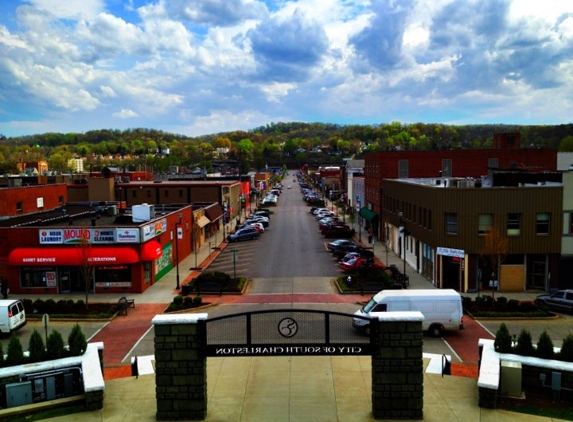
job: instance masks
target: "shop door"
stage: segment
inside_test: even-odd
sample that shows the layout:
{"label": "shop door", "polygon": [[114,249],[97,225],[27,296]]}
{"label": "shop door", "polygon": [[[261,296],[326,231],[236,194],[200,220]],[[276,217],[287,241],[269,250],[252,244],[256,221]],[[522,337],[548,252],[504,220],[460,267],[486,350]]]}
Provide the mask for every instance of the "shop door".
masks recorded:
{"label": "shop door", "polygon": [[59,287],[58,289],[59,293],[66,293],[71,291],[71,269],[66,267],[60,269],[59,274]]}
{"label": "shop door", "polygon": [[546,290],[547,274],[547,255],[527,255],[527,289],[539,289]]}
{"label": "shop door", "polygon": [[[442,287],[443,288],[449,288],[458,291],[460,290],[460,263],[459,258],[455,258],[444,256],[443,259]],[[457,261],[454,260],[457,259]]]}

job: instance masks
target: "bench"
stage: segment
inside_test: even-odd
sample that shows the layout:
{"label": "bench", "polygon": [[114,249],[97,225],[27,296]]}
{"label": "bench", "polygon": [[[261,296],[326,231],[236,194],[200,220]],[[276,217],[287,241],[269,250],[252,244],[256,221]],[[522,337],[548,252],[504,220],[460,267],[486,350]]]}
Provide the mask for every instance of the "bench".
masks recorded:
{"label": "bench", "polygon": [[223,290],[223,283],[213,282],[200,282],[202,283],[197,283],[196,286],[197,294],[199,295],[207,293],[219,294],[219,296],[222,296]]}
{"label": "bench", "polygon": [[125,297],[121,297],[118,301],[117,305],[118,307],[118,314],[123,314],[127,317],[127,309],[131,307],[135,309],[135,303],[134,299],[128,299]]}

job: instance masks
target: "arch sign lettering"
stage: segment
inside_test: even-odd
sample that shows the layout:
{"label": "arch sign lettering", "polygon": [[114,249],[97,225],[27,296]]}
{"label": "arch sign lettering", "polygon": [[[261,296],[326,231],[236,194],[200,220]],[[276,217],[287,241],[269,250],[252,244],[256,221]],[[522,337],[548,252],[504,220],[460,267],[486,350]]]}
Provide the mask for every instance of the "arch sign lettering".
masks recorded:
{"label": "arch sign lettering", "polygon": [[352,318],[365,318],[342,313],[323,311],[289,309],[285,310],[259,311],[236,314],[199,321],[203,341],[202,348],[203,355],[208,357],[255,356],[313,355],[372,355],[373,348],[371,339],[375,333],[371,329],[369,337],[353,329]]}

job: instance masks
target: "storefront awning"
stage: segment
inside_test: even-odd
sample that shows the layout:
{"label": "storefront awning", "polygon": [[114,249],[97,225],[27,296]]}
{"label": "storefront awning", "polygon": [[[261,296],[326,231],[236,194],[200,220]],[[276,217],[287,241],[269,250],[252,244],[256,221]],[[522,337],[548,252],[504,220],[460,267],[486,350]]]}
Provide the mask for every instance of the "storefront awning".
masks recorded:
{"label": "storefront awning", "polygon": [[81,247],[43,248],[16,248],[8,255],[8,265],[19,266],[75,266],[82,265],[87,262],[90,265],[129,264],[139,262],[139,255],[135,250],[127,247],[95,247],[89,246],[83,251]]}
{"label": "storefront awning", "polygon": [[207,217],[203,216],[201,216],[196,222],[197,225],[201,228],[205,226],[210,223],[210,221]]}
{"label": "storefront awning", "polygon": [[222,217],[224,213],[222,208],[220,204],[219,203],[215,203],[205,208],[205,216],[211,221],[209,222],[213,222]]}
{"label": "storefront awning", "polygon": [[378,220],[378,215],[376,212],[372,211],[366,207],[362,207],[360,211],[360,216],[366,220],[367,222],[372,223]]}
{"label": "storefront awning", "polygon": [[141,253],[141,261],[152,261],[157,259],[162,256],[162,248],[160,244],[157,240],[150,240],[143,245]]}

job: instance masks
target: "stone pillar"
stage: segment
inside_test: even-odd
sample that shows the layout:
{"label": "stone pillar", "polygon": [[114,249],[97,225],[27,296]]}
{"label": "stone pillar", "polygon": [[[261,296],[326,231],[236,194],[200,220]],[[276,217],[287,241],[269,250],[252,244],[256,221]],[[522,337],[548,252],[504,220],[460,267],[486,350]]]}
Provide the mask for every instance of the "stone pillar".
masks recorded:
{"label": "stone pillar", "polygon": [[372,321],[371,326],[376,323],[378,327],[373,327],[376,337],[376,345],[372,358],[372,414],[374,419],[423,419],[423,344],[422,327],[423,315],[419,312],[386,312],[380,317],[378,323]]}
{"label": "stone pillar", "polygon": [[198,314],[158,315],[151,320],[155,330],[155,353],[157,420],[205,420],[207,413],[207,374],[206,357],[201,356],[199,348],[201,339],[200,326],[199,321],[208,318],[206,313]]}

